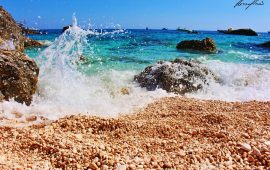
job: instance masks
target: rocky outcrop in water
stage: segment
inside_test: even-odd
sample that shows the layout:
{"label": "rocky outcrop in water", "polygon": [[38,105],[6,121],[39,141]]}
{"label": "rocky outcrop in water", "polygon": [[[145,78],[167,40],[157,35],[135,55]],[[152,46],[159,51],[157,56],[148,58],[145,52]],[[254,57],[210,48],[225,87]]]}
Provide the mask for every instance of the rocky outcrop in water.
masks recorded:
{"label": "rocky outcrop in water", "polygon": [[134,80],[139,83],[141,87],[145,87],[148,90],[154,90],[158,88],[162,88],[168,92],[173,92],[177,94],[184,94],[189,92],[193,92],[201,89],[205,86],[209,84],[210,81],[218,82],[219,80],[217,76],[211,71],[205,67],[200,63],[196,61],[187,61],[180,59],[176,59],[176,60],[169,62],[162,61],[153,66],[149,66],[142,72],[134,77]]}
{"label": "rocky outcrop in water", "polygon": [[22,32],[23,35],[28,34],[41,34],[42,32],[41,31],[28,28],[24,25],[23,24],[19,24],[17,25],[21,28]]}
{"label": "rocky outcrop in water", "polygon": [[24,47],[26,48],[33,47],[37,48],[35,47],[44,47],[45,45],[39,42],[27,37],[25,37],[24,42]]}
{"label": "rocky outcrop in water", "polygon": [[239,35],[252,36],[258,36],[258,35],[254,30],[250,29],[239,29],[235,30],[229,29],[227,30],[219,30],[217,31],[225,34]]}
{"label": "rocky outcrop in water", "polygon": [[193,50],[207,52],[215,52],[217,49],[215,42],[210,38],[207,37],[207,38],[200,41],[201,40],[191,40],[181,41],[181,42],[177,44],[176,48],[178,49],[185,50]]}
{"label": "rocky outcrop in water", "polygon": [[[38,78],[39,70],[35,62],[26,55],[23,52],[25,46],[30,46],[34,45],[35,41],[23,36],[20,27],[16,23],[12,17],[0,6],[0,98],[7,100],[13,98],[17,101],[23,103],[30,104],[32,99],[32,95],[36,92]],[[33,42],[30,45],[29,42]]]}

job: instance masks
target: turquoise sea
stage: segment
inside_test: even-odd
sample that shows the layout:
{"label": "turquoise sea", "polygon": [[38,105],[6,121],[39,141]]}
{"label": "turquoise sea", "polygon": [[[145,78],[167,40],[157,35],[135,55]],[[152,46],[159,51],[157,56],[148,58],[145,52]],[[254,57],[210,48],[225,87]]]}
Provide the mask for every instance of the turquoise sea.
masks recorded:
{"label": "turquoise sea", "polygon": [[[149,103],[162,97],[174,96],[160,89],[153,91],[148,91],[140,87],[133,80],[134,75],[138,74],[147,66],[152,65],[161,60],[169,61],[177,58],[198,60],[220,77],[221,83],[212,82],[202,90],[194,93],[186,94],[186,97],[211,100],[236,101],[248,101],[252,100],[265,101],[270,101],[270,50],[264,49],[256,46],[256,45],[270,40],[270,34],[266,33],[259,33],[258,37],[227,35],[214,31],[199,31],[199,34],[189,34],[173,30],[159,30],[155,29],[143,30],[130,29],[102,30],[84,30],[77,26],[76,23],[62,34],[62,30],[43,30],[43,35],[30,35],[30,37],[46,44],[48,47],[40,48],[29,48],[24,51],[37,62],[40,68],[38,91],[34,96],[34,100],[31,106],[22,105],[15,102],[4,102],[2,106],[6,112],[19,111],[25,114],[37,114],[50,119],[56,119],[71,114],[87,114],[112,117],[125,113],[129,113],[144,106]],[[203,53],[191,51],[182,51],[176,49],[176,44],[181,41],[195,39],[199,40],[209,37],[215,41],[218,48],[218,52],[214,54]],[[128,90],[128,94],[121,94],[122,89]]]}

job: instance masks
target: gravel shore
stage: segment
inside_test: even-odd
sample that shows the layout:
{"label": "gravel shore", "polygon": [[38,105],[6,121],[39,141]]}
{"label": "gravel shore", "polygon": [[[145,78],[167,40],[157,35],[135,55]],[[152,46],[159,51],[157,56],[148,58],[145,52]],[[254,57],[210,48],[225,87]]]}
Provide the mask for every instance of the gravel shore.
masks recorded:
{"label": "gravel shore", "polygon": [[18,128],[12,127],[0,127],[0,169],[53,169],[57,168],[64,169],[117,169],[121,170],[130,169],[249,169],[269,169],[270,165],[270,102],[257,102],[233,103],[217,101],[207,101],[175,97],[162,99],[131,115],[120,117],[116,119],[108,119],[78,115],[64,118],[54,122]]}

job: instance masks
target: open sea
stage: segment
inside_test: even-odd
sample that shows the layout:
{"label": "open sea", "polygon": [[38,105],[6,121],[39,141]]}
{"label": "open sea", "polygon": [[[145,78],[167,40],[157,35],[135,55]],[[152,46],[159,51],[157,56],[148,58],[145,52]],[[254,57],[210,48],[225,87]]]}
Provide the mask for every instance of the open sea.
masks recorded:
{"label": "open sea", "polygon": [[[86,114],[99,116],[112,117],[118,116],[119,114],[130,113],[160,98],[168,96],[174,96],[174,94],[169,94],[163,90],[149,91],[140,87],[137,83],[133,81],[134,76],[142,71],[145,67],[153,64],[161,60],[169,61],[177,58],[198,60],[215,73],[222,79],[221,83],[211,83],[198,92],[186,94],[186,97],[211,100],[234,101],[248,101],[252,100],[265,101],[270,101],[270,50],[265,49],[255,46],[270,40],[270,34],[266,33],[261,33],[256,37],[231,35],[227,35],[213,31],[199,31],[201,34],[189,34],[173,30],[128,30],[119,29],[115,30],[83,30],[75,24],[62,34],[62,30],[43,30],[44,34],[40,35],[31,35],[30,37],[41,42],[45,43],[48,47],[40,48],[29,48],[24,51],[39,64],[40,72],[38,90],[30,107],[12,101],[8,102],[3,102],[1,106],[5,116],[9,118],[14,117],[14,112],[18,112],[29,115],[36,115],[54,120],[67,115],[76,114]],[[214,54],[176,50],[176,44],[181,41],[186,40],[196,39],[200,40],[209,37],[215,41],[218,48],[218,52]],[[121,92],[125,88],[129,94],[124,96]]]}

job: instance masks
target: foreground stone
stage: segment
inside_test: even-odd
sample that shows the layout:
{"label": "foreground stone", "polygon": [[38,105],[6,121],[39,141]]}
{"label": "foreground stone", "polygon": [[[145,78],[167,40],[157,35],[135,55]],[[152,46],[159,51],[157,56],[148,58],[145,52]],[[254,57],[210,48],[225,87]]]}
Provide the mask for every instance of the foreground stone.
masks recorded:
{"label": "foreground stone", "polygon": [[[104,169],[116,169],[122,167],[128,169],[206,169],[270,169],[270,145],[268,145],[270,137],[269,125],[270,119],[270,102],[243,102],[230,103],[218,101],[204,101],[179,97],[165,98],[149,105],[135,114],[123,116],[113,119],[77,115],[68,117],[49,123],[20,128],[0,126],[0,170],[19,169]],[[249,144],[248,150],[243,150],[240,144]],[[248,133],[249,139],[243,137],[242,133]],[[224,136],[218,136],[221,132]]]}
{"label": "foreground stone", "polygon": [[206,86],[212,81],[216,82],[219,80],[215,74],[198,62],[194,61],[188,61],[177,59],[171,62],[166,62],[162,61],[153,66],[149,66],[142,72],[134,77],[134,80],[139,83],[141,87],[145,87],[148,90],[154,90],[158,88],[162,88],[168,92],[173,92],[177,94],[183,94],[199,90]]}
{"label": "foreground stone", "polygon": [[36,92],[39,70],[35,62],[23,53],[16,51],[8,51],[0,50],[0,90],[5,100],[8,100],[12,98],[21,103],[25,102],[28,106],[30,104],[32,99],[32,95]]}
{"label": "foreground stone", "polygon": [[200,41],[198,40],[191,40],[181,41],[181,42],[177,44],[176,48],[178,49],[187,50],[194,50],[208,52],[214,52],[218,49],[217,48],[214,41],[210,38],[207,38]]}
{"label": "foreground stone", "polygon": [[17,25],[15,21],[10,14],[5,11],[1,5],[0,7],[0,100],[8,100],[12,98],[21,103],[25,103],[28,105],[31,103],[32,97],[36,90],[37,86],[38,76],[39,70],[35,62],[23,53],[25,47],[35,46],[36,47],[42,45],[36,41],[29,38],[23,36],[21,28]]}
{"label": "foreground stone", "polygon": [[229,29],[227,31],[225,30],[217,30],[220,32],[226,34],[238,35],[253,36],[258,36],[258,35],[254,30],[250,29],[239,29],[235,30]]}

